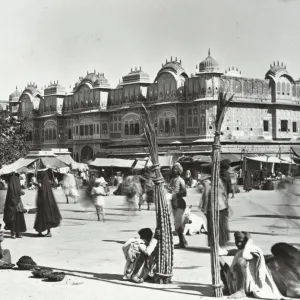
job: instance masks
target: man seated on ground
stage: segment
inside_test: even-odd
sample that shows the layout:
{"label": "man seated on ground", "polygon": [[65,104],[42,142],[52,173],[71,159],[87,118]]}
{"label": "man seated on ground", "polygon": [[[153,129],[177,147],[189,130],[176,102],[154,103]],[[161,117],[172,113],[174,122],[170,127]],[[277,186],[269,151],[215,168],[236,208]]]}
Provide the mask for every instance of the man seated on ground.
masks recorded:
{"label": "man seated on ground", "polygon": [[1,243],[3,242],[4,238],[3,231],[2,233],[1,227],[2,229],[2,224],[0,224],[0,268],[6,265],[10,265],[11,263],[11,256],[10,251],[6,249],[2,249],[2,247]]}
{"label": "man seated on ground", "polygon": [[255,298],[266,299],[281,299],[283,298],[276,285],[273,280],[272,276],[267,267],[263,253],[261,249],[253,243],[253,241],[249,233],[243,232],[235,232],[234,236],[235,238],[235,243],[238,249],[237,253],[235,255],[231,267],[226,263],[222,257],[220,257],[221,271],[221,278],[224,284],[224,293],[231,294],[230,298],[242,298],[246,296],[254,296]]}
{"label": "man seated on ground", "polygon": [[144,228],[138,231],[140,238],[131,238],[124,244],[122,248],[126,261],[123,280],[130,280],[136,283],[143,283],[147,279],[154,276],[154,271],[156,263],[155,258],[155,250],[158,242],[155,237],[159,234],[157,230],[154,237],[151,228]]}

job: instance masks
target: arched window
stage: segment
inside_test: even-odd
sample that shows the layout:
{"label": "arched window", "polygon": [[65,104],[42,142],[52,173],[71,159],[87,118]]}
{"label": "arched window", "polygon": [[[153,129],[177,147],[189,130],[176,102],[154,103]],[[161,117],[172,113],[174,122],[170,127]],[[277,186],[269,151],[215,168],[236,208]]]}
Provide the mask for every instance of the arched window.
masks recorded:
{"label": "arched window", "polygon": [[50,127],[49,132],[49,140],[52,140],[52,129]]}
{"label": "arched window", "polygon": [[234,92],[237,93],[241,93],[242,91],[242,86],[240,81],[236,80],[234,82]]}
{"label": "arched window", "polygon": [[140,134],[139,123],[135,123],[135,135],[139,135]]}
{"label": "arched window", "polygon": [[292,89],[292,96],[295,97],[296,97],[296,88],[295,84],[293,84]]}
{"label": "arched window", "polygon": [[45,140],[48,140],[48,129],[45,129]]}
{"label": "arched window", "polygon": [[281,86],[280,82],[277,82],[277,93],[279,94],[281,90]]}
{"label": "arched window", "polygon": [[134,135],[135,133],[135,124],[131,122],[130,123],[130,128],[129,126],[130,131],[130,135]]}
{"label": "arched window", "polygon": [[257,88],[258,94],[263,94],[263,83],[262,82],[258,82],[257,84]]}
{"label": "arched window", "polygon": [[287,95],[290,95],[290,83],[287,83],[286,88]]}
{"label": "arched window", "polygon": [[171,130],[173,133],[176,132],[176,122],[175,118],[172,118],[171,121]]}
{"label": "arched window", "polygon": [[283,81],[282,86],[282,95],[285,95],[285,83]]}
{"label": "arched window", "polygon": [[165,119],[165,133],[170,133],[170,120],[169,119]]}
{"label": "arched window", "polygon": [[125,135],[129,135],[129,126],[127,122],[126,122],[124,126],[124,133]]}

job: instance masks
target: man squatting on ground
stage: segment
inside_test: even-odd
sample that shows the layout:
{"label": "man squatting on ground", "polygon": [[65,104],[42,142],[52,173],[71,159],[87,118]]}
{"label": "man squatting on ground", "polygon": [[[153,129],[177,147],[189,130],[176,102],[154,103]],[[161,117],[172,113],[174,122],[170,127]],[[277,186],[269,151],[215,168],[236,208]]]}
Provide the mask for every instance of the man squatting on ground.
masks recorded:
{"label": "man squatting on ground", "polygon": [[247,296],[253,296],[262,299],[282,299],[283,297],[300,298],[300,251],[294,247],[286,243],[278,243],[273,246],[271,250],[273,255],[264,257],[263,252],[259,247],[255,245],[249,233],[245,232],[234,232],[235,242],[238,250],[230,267],[220,256],[221,272],[221,278],[224,284],[224,293],[231,295],[231,298],[241,298]]}

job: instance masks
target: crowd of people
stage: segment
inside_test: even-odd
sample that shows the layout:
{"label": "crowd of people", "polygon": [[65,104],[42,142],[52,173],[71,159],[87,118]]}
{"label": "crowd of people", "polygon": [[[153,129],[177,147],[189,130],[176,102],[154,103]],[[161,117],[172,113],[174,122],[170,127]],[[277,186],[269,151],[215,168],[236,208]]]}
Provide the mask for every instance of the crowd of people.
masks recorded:
{"label": "crowd of people", "polygon": [[[222,160],[220,164],[220,171],[218,185],[219,230],[218,253],[220,257],[221,275],[225,292],[235,298],[251,295],[262,299],[277,299],[281,295],[292,297],[300,296],[300,252],[290,244],[281,243],[272,247],[272,257],[264,257],[262,250],[254,243],[250,234],[246,232],[238,232],[234,234],[237,251],[230,267],[222,257],[228,255],[227,247],[230,238],[229,229],[229,195],[234,196],[234,187],[235,183],[230,173],[230,161]],[[60,226],[62,217],[55,199],[52,189],[61,186],[66,197],[66,204],[72,197],[75,204],[80,197],[78,191],[79,186],[76,177],[83,179],[79,184],[86,185],[85,194],[80,201],[88,206],[93,205],[96,211],[98,221],[105,221],[105,198],[109,193],[109,184],[101,172],[84,171],[75,175],[71,172],[64,175],[60,185],[52,185],[55,181],[52,170],[47,168],[37,172],[33,187],[37,189],[36,216],[34,227],[39,237],[52,237],[51,229]],[[130,238],[122,247],[126,262],[124,270],[123,279],[138,283],[154,280],[158,256],[157,246],[160,232],[146,227],[138,231],[139,237]],[[188,209],[187,205],[188,187],[192,185],[192,178],[190,172],[186,172],[185,178],[181,177],[184,171],[182,165],[176,161],[171,169],[169,182],[165,185],[166,199],[170,214],[173,234],[178,237],[179,244],[175,244],[175,250],[189,247],[185,234],[185,228],[189,222],[184,222]],[[125,177],[120,173],[116,174],[111,182],[116,185],[115,194],[124,194],[129,210],[140,210],[142,204],[146,201],[149,209],[151,204],[155,202],[154,196],[155,184],[154,186],[155,176],[151,168],[146,168],[138,175],[133,175]],[[24,215],[26,211],[20,197],[24,194],[24,177],[13,171],[9,179],[5,204],[3,220],[5,224],[5,230],[9,230],[13,239],[22,237],[22,233],[27,231]],[[201,195],[198,208],[205,216],[206,222],[201,222],[196,232],[206,234],[208,246],[212,246],[211,199],[211,175],[202,175],[197,178],[201,187]],[[252,188],[252,175],[246,172],[244,188],[248,193]],[[278,267],[282,274],[278,276]]]}

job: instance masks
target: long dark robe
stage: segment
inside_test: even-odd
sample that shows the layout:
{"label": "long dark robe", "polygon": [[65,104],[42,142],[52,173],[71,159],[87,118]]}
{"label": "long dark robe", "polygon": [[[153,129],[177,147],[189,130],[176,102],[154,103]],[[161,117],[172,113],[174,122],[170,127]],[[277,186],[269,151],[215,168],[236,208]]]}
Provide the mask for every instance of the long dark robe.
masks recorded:
{"label": "long dark robe", "polygon": [[245,173],[244,189],[245,191],[249,191],[252,190],[253,182],[252,174],[251,171],[246,170]]}
{"label": "long dark robe", "polygon": [[5,224],[5,230],[10,230],[15,233],[19,233],[27,231],[23,210],[23,205],[21,199],[21,195],[24,194],[21,190],[20,181],[18,177],[14,173],[10,178],[5,202],[4,211],[4,215],[3,220]]}
{"label": "long dark robe", "polygon": [[50,185],[48,176],[47,171],[42,171],[40,175],[41,175],[41,185],[38,186],[37,203],[37,212],[36,219],[34,225],[34,229],[38,232],[42,232],[59,226],[62,219],[58,206],[54,197],[52,189]]}

